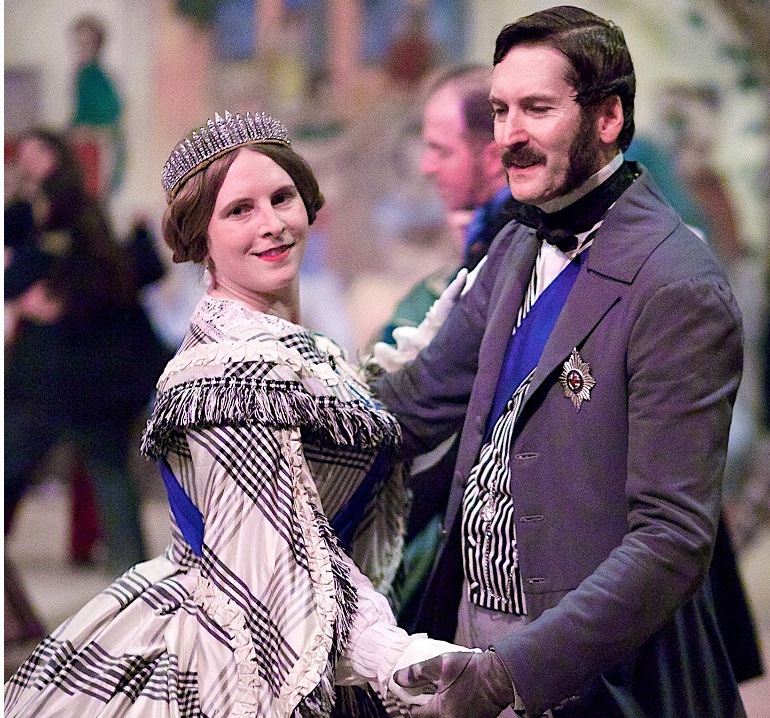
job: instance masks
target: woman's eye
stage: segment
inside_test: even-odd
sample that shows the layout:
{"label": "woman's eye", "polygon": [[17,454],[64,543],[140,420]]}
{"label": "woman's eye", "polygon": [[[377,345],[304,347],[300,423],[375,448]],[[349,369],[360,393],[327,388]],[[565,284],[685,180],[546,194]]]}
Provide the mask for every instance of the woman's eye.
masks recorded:
{"label": "woman's eye", "polygon": [[229,215],[234,216],[238,216],[248,211],[248,207],[244,205],[237,205],[230,209]]}
{"label": "woman's eye", "polygon": [[297,194],[289,190],[277,193],[273,198],[273,205],[279,205],[289,201]]}

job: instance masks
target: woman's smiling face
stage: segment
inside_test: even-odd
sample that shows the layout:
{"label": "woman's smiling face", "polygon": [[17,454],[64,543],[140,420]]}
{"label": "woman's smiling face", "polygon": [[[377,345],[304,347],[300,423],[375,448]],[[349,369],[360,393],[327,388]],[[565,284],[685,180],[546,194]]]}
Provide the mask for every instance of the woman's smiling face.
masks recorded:
{"label": "woman's smiling face", "polygon": [[245,148],[240,150],[228,171],[217,197],[208,229],[209,262],[214,282],[210,293],[215,296],[239,300],[253,308],[269,313],[277,305],[292,305],[298,301],[299,267],[305,252],[309,225],[306,208],[290,175],[272,159],[259,152]]}

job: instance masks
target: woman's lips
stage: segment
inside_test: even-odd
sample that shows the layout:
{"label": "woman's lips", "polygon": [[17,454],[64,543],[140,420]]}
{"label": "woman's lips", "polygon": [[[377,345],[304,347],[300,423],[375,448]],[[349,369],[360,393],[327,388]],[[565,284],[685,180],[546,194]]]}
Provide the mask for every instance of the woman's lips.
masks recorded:
{"label": "woman's lips", "polygon": [[278,261],[286,257],[294,245],[280,245],[280,246],[271,248],[262,252],[257,253],[256,256],[265,261],[272,262]]}

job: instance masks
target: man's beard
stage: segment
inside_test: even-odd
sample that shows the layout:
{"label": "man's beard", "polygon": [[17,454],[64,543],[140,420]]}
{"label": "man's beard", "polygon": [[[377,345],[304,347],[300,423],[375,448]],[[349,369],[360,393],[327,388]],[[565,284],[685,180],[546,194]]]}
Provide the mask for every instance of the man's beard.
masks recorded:
{"label": "man's beard", "polygon": [[595,125],[596,113],[592,108],[582,108],[580,115],[580,121],[576,135],[570,147],[569,156],[569,162],[564,182],[561,191],[561,196],[568,194],[584,183],[587,179],[601,168],[597,166],[597,159],[599,155]]}

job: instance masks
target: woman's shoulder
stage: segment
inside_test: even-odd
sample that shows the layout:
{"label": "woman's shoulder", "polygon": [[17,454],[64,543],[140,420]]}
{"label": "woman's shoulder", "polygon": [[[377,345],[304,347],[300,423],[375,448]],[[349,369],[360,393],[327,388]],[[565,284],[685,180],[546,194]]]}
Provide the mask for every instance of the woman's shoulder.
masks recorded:
{"label": "woman's shoulder", "polygon": [[143,440],[143,451],[150,456],[161,453],[167,439],[174,431],[226,424],[256,424],[277,428],[300,428],[335,444],[354,446],[372,446],[397,440],[398,428],[393,418],[373,402],[366,386],[344,358],[344,352],[325,338],[315,337],[302,327],[268,317],[225,301],[204,299],[196,309],[187,338],[160,378],[156,402]]}
{"label": "woman's shoulder", "polygon": [[[174,358],[169,363],[159,384],[160,390],[197,377],[196,373],[208,376],[244,376],[244,365],[263,365],[260,369],[252,366],[249,372],[252,380],[277,379],[288,381],[301,381],[304,377],[327,373],[323,366],[328,363],[326,353],[319,349],[315,338],[305,328],[282,319],[252,309],[234,300],[216,298],[206,295],[199,302],[191,318],[189,329]],[[264,372],[278,372],[269,377]]]}

